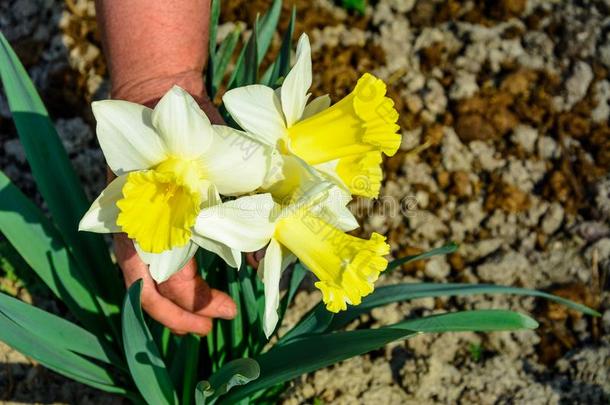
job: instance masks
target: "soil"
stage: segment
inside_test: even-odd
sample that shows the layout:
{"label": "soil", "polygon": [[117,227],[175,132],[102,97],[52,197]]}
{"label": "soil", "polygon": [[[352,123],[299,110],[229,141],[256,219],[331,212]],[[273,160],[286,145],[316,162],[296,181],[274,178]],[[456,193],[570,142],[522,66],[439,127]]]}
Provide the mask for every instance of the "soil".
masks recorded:
{"label": "soil", "polygon": [[[590,319],[559,306],[530,298],[507,296],[478,296],[449,299],[421,299],[377,309],[349,327],[380,326],[412,317],[459,309],[506,308],[532,314],[542,325],[537,331],[483,334],[467,333],[422,336],[394,344],[295,380],[283,397],[283,403],[383,404],[458,403],[598,404],[610,402],[610,297],[608,279],[610,260],[610,2],[601,0],[514,0],[490,1],[386,0],[370,1],[363,16],[346,11],[330,0],[297,1],[297,34],[306,30],[313,44],[313,96],[328,93],[335,102],[350,92],[359,76],[368,71],[385,80],[399,113],[403,140],[399,153],[385,160],[385,180],[379,201],[356,200],[351,206],[362,223],[360,234],[386,233],[396,258],[455,241],[461,245],[455,254],[409,265],[382,278],[381,283],[414,282],[485,282],[539,289],[584,303],[604,314],[601,319]],[[10,0],[0,3],[0,28],[14,47],[39,88],[90,198],[100,192],[104,179],[103,158],[96,144],[89,101],[108,97],[108,80],[94,17],[93,0]],[[13,402],[112,403],[119,400],[61,378],[1,344],[0,398]],[[0,167],[31,197],[39,200],[5,102],[0,96]],[[219,41],[237,24],[250,25],[271,1],[225,0],[223,4]],[[319,296],[315,289],[299,292],[288,325]],[[277,51],[281,35],[277,34],[271,49]],[[289,2],[285,2],[283,17],[290,12]],[[280,32],[287,26],[287,18],[282,19]]]}

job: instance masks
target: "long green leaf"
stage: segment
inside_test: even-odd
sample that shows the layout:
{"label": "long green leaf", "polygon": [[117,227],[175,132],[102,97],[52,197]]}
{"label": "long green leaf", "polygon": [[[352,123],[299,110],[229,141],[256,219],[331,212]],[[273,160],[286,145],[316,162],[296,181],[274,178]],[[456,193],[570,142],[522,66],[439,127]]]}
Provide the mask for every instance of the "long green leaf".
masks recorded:
{"label": "long green leaf", "polygon": [[257,45],[257,65],[260,65],[264,58],[270,45],[277,27],[282,7],[282,0],[274,0],[268,10],[260,20],[260,23],[258,28]]}
{"label": "long green leaf", "polygon": [[228,292],[238,308],[238,312],[234,319],[229,321],[229,331],[232,357],[235,358],[241,357],[245,347],[245,327],[246,317],[243,316],[241,308],[242,308],[240,290],[238,277],[236,269],[226,266],[225,269],[227,277],[228,288]]}
{"label": "long green leaf", "polygon": [[65,247],[64,243],[56,229],[42,213],[10,180],[4,173],[0,171],[0,231],[8,240],[27,263],[36,273],[56,296],[65,303],[72,313],[90,330],[98,334],[104,334],[106,322],[91,291],[87,287],[82,269],[77,265]]}
{"label": "long green leaf", "polygon": [[585,306],[566,299],[536,290],[487,284],[473,284],[451,283],[444,284],[434,283],[408,283],[378,287],[371,295],[364,298],[359,306],[351,307],[346,311],[336,314],[328,329],[333,330],[339,329],[358,317],[374,308],[391,303],[418,298],[448,296],[459,296],[479,294],[507,294],[533,296],[547,299],[559,303],[577,311],[594,316],[599,316],[599,313]]}
{"label": "long green leaf", "polygon": [[[258,68],[264,57],[269,47],[278,23],[281,10],[281,0],[274,0],[274,1],[267,13],[260,19],[256,20],[253,28],[253,32],[245,47],[241,51],[236,62],[234,70],[228,82],[228,89],[256,83],[258,72]],[[256,75],[252,76],[252,71],[256,71]],[[249,48],[254,45],[254,49]]]}
{"label": "long green leaf", "polygon": [[216,53],[216,45],[217,33],[219,21],[221,2],[220,0],[212,0],[210,8],[210,17],[208,46],[208,54],[210,57]]}
{"label": "long green leaf", "polygon": [[[53,294],[50,290],[15,249],[4,237],[0,241],[0,270],[4,270],[6,278],[16,278],[19,282],[19,284],[24,286],[30,294],[39,298],[48,298]],[[7,292],[12,295],[14,286]]]}
{"label": "long green leaf", "polygon": [[[200,353],[199,353],[201,341],[199,336],[189,334],[184,336],[179,336],[171,335],[170,339],[176,342],[175,346],[167,356],[164,356],[169,366],[169,372],[173,385],[177,390],[182,392],[182,396],[181,405],[187,405],[192,403],[195,386],[198,380],[198,369],[200,358]],[[165,328],[169,332],[169,329]]]}
{"label": "long green leaf", "polygon": [[214,73],[211,83],[211,93],[209,94],[210,98],[214,98],[223,79],[227,68],[230,62],[240,36],[240,29],[237,28],[229,34],[222,42],[217,52],[213,57]]}
{"label": "long green leaf", "polygon": [[263,84],[274,87],[278,84],[279,77],[285,77],[289,71],[290,67],[290,63],[292,46],[292,39],[294,31],[296,16],[296,7],[293,6],[288,27],[284,35],[279,54],[272,66],[268,78],[265,77]]}
{"label": "long green leaf", "polygon": [[261,321],[263,308],[259,307],[259,303],[256,295],[254,286],[258,277],[255,271],[250,267],[244,264],[238,273],[242,302],[242,311],[246,313],[247,327],[247,332],[246,337],[248,345],[248,351],[245,355],[250,356],[257,353],[262,345],[261,342],[266,341],[262,329]]}
{"label": "long green leaf", "polygon": [[393,328],[397,328],[424,333],[459,332],[466,331],[488,332],[495,331],[504,331],[524,329],[534,329],[538,327],[538,323],[533,319],[528,316],[513,311],[503,310],[474,310],[434,315],[400,322],[391,326]]}
{"label": "long green leaf", "polygon": [[394,260],[388,264],[386,271],[382,274],[386,274],[398,267],[405,264],[439,255],[444,255],[449,254],[454,252],[458,249],[458,245],[454,242],[450,243],[441,247],[432,249],[426,252],[419,254],[405,257]]}
{"label": "long green leaf", "polygon": [[215,403],[218,398],[223,395],[236,386],[243,385],[258,378],[260,374],[260,369],[258,364],[255,360],[248,358],[242,358],[231,361],[226,364],[210,377],[209,381],[202,381],[197,385],[196,402],[197,405],[211,405]]}
{"label": "long green leaf", "polygon": [[298,324],[289,331],[278,341],[277,345],[283,345],[291,341],[304,335],[307,335],[319,333],[326,331],[336,315],[326,309],[325,305],[317,304],[310,312],[304,316]]}
{"label": "long green leaf", "polygon": [[189,405],[192,403],[193,395],[198,377],[197,372],[199,360],[200,336],[189,335],[184,338],[183,343],[185,345],[186,359],[182,384],[182,398],[181,405]]}
{"label": "long green leaf", "polygon": [[[96,291],[96,297],[109,320],[111,315],[118,313],[121,294],[123,286],[118,276],[118,271],[112,263],[105,243],[99,235],[88,233],[78,234],[78,224],[89,205],[79,181],[43,104],[24,68],[11,48],[5,37],[0,32],[0,75],[17,131],[38,188],[45,201],[62,237],[81,268],[87,269],[81,274],[88,286]],[[117,333],[117,325],[113,325]]]}
{"label": "long green leaf", "polygon": [[113,349],[110,343],[82,328],[53,314],[47,312],[5,294],[0,293],[0,312],[5,316],[32,334],[37,335],[54,347],[70,351],[110,364],[124,368],[123,361]]}
{"label": "long green leaf", "polygon": [[46,367],[74,380],[108,392],[123,394],[128,394],[125,389],[117,385],[108,371],[95,363],[80,356],[70,351],[57,346],[53,346],[36,334],[25,329],[0,312],[0,340],[4,342],[16,350],[40,362]]}
{"label": "long green leaf", "polygon": [[379,348],[392,341],[412,337],[419,333],[426,333],[456,331],[476,331],[509,330],[528,328],[534,328],[538,325],[534,320],[524,315],[508,311],[482,310],[484,311],[459,312],[436,315],[422,319],[401,322],[385,327],[377,329],[346,331],[306,336],[283,346],[277,346],[256,358],[261,370],[259,379],[228,394],[222,398],[223,403],[229,404],[256,392],[338,362]]}
{"label": "long green leaf", "polygon": [[259,322],[259,315],[257,302],[252,279],[257,276],[247,265],[243,265],[238,274],[240,285],[240,289],[243,300],[243,304],[250,328],[253,328]]}
{"label": "long green leaf", "polygon": [[281,302],[281,309],[280,311],[281,315],[279,324],[281,322],[288,307],[291,303],[295,296],[297,291],[303,280],[307,274],[308,270],[298,261],[294,266],[290,279],[288,291],[283,298]]}
{"label": "long green leaf", "polygon": [[[287,292],[280,302],[279,319],[276,329],[280,327],[290,304],[295,296],[297,291],[308,271],[299,261],[294,266],[290,279],[290,283]],[[294,328],[288,332],[297,335],[304,332]],[[279,343],[286,341],[291,337],[284,336]],[[332,316],[331,315],[327,322],[331,322]],[[307,320],[303,323],[307,324]],[[315,326],[313,326],[314,330]]]}
{"label": "long green leaf", "polygon": [[244,386],[237,388],[220,399],[222,404],[231,404],[256,392],[280,383],[288,381],[305,373],[311,372],[331,365],[338,362],[379,348],[386,344],[395,340],[412,336],[417,333],[398,329],[385,328],[374,330],[360,330],[321,335],[315,335],[303,340],[281,346],[276,346],[269,351],[255,358],[260,365],[260,378]]}
{"label": "long green leaf", "polygon": [[129,289],[125,297],[122,314],[123,332],[123,343],[128,365],[133,379],[141,394],[149,404],[178,404],[177,396],[171,380],[164,363],[153,340],[152,336],[144,320],[140,301],[142,286],[142,280],[138,280]]}
{"label": "long green leaf", "polygon": [[208,61],[206,71],[206,89],[209,97],[213,99],[215,95],[215,92],[213,88],[213,83],[216,79],[216,43],[217,33],[220,11],[220,0],[212,0],[210,7],[210,19],[208,33],[209,33],[208,42]]}
{"label": "long green leaf", "polygon": [[256,83],[258,75],[258,65],[256,61],[258,58],[258,19],[254,25],[251,35],[244,49],[243,58],[238,59],[235,69],[236,69],[236,75],[232,85],[228,88],[239,87]]}

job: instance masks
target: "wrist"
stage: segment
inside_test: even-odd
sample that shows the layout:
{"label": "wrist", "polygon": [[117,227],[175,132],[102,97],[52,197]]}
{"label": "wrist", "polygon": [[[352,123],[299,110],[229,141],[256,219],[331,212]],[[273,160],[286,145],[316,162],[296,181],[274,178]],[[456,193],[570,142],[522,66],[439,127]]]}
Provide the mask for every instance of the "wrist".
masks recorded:
{"label": "wrist", "polygon": [[116,99],[129,101],[147,106],[153,108],[159,100],[168,90],[175,85],[179,86],[188,92],[200,105],[208,102],[207,92],[206,94],[202,73],[199,71],[190,70],[172,74],[158,75],[154,77],[128,81],[121,83],[112,83],[111,98]]}

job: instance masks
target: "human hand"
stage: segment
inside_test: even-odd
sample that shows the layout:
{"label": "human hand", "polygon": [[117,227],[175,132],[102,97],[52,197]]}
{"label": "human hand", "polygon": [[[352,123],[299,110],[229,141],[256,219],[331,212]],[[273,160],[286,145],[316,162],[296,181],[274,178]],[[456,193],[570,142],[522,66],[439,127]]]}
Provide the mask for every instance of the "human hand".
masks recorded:
{"label": "human hand", "polygon": [[188,333],[193,333],[203,336],[210,332],[212,325],[212,318],[233,319],[237,312],[236,305],[228,295],[216,289],[211,289],[207,283],[199,276],[196,263],[193,259],[181,270],[159,285],[151,277],[147,266],[140,258],[135,250],[133,242],[126,234],[114,234],[114,245],[116,257],[123,274],[125,283],[128,287],[136,281],[142,278],[143,284],[141,299],[142,307],[152,318],[169,328],[174,333],[180,335]]}

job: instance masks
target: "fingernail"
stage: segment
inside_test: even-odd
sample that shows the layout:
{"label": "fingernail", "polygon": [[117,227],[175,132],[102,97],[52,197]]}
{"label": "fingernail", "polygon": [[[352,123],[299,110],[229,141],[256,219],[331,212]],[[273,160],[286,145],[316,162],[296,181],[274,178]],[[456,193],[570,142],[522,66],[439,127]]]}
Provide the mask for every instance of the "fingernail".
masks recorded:
{"label": "fingernail", "polygon": [[234,318],[237,313],[236,305],[230,302],[227,302],[218,308],[219,312],[219,314],[223,317],[230,318]]}

